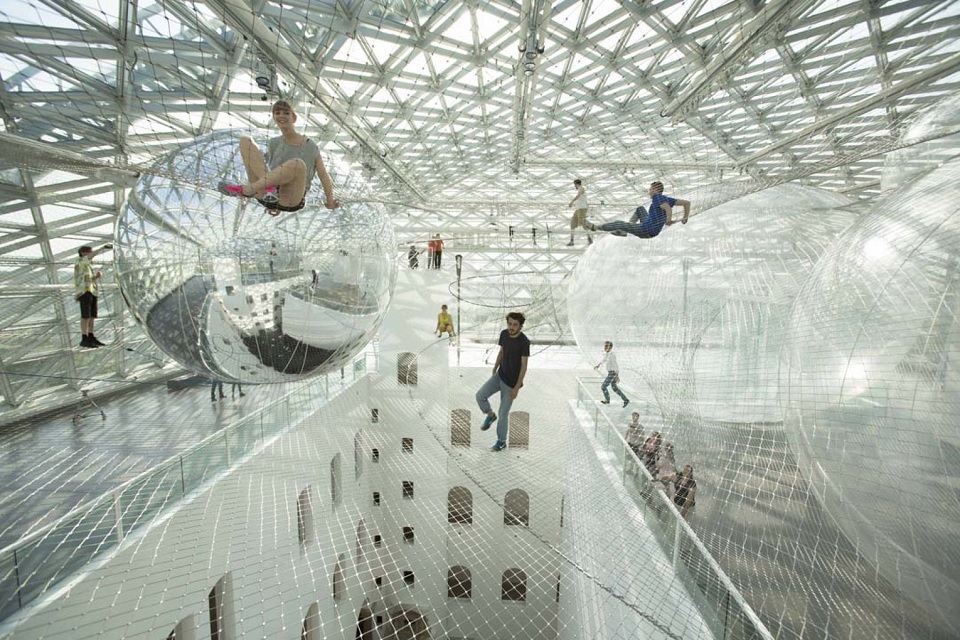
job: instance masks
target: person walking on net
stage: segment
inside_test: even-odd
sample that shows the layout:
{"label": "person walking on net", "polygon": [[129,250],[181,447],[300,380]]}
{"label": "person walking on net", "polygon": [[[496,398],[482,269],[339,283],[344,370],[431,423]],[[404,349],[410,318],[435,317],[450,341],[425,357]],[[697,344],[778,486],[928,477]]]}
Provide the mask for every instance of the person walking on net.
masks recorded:
{"label": "person walking on net", "polygon": [[297,132],[295,126],[297,115],[288,101],[279,99],[272,107],[273,120],[282,134],[269,140],[266,157],[252,138],[245,136],[240,138],[240,151],[249,181],[245,184],[235,184],[222,181],[217,188],[224,194],[245,197],[253,197],[265,207],[269,215],[276,216],[281,212],[295,212],[304,208],[306,195],[310,189],[314,176],[318,176],[325,196],[325,206],[329,209],[336,209],[340,203],[333,197],[333,185],[325,167],[317,144],[304,135]]}
{"label": "person walking on net", "polygon": [[673,206],[682,206],[684,212],[680,222],[685,225],[688,221],[691,206],[689,201],[664,195],[662,182],[656,181],[649,186],[648,193],[651,197],[651,202],[648,210],[642,206],[637,207],[629,221],[616,221],[597,225],[588,220],[584,221],[584,227],[592,231],[605,231],[620,236],[630,234],[644,239],[656,237],[662,230],[664,226],[670,226],[677,222],[673,217]]}
{"label": "person walking on net", "polygon": [[601,404],[610,404],[610,399],[608,391],[608,387],[612,388],[615,393],[622,399],[624,408],[628,405],[630,401],[616,384],[619,380],[617,356],[613,353],[613,343],[607,340],[604,344],[604,354],[601,360],[593,369],[597,369],[604,364],[606,365],[607,373],[601,386],[601,391],[604,397]]}
{"label": "person walking on net", "polygon": [[[566,246],[574,246],[574,232],[577,227],[581,226],[586,230],[587,212],[588,208],[586,192],[580,179],[575,179],[573,183],[575,187],[577,194],[568,206],[574,208],[574,212],[570,224],[570,240]],[[592,244],[592,238],[588,232],[587,236],[588,244]]]}
{"label": "person walking on net", "polygon": [[[530,341],[522,331],[525,318],[522,313],[514,311],[506,315],[507,328],[499,335],[499,352],[493,370],[493,374],[476,393],[476,400],[480,409],[486,416],[481,426],[482,431],[487,431],[496,420],[497,423],[497,440],[491,448],[494,452],[506,449],[510,408],[523,384],[530,352]],[[489,398],[496,393],[500,394],[499,418],[490,405]]]}

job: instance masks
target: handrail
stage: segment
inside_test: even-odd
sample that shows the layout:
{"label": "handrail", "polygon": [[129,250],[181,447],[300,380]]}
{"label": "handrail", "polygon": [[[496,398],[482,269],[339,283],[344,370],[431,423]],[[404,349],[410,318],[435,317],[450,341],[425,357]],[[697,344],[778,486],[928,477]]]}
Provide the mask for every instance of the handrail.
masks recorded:
{"label": "handrail", "polygon": [[[27,562],[38,567],[43,565],[44,558],[31,558],[29,552],[64,524],[93,514],[98,507],[110,506],[115,514],[109,536],[104,536],[102,548],[99,543],[89,557],[81,552],[77,558],[71,557],[60,559],[60,564],[45,569],[55,582],[66,577],[59,575],[62,570],[74,564],[84,564],[104,550],[118,544],[132,531],[151,521],[168,505],[167,496],[163,496],[162,507],[146,519],[137,517],[130,528],[124,526],[121,502],[128,490],[154,477],[168,473],[178,462],[183,473],[185,462],[206,447],[222,440],[225,447],[224,469],[232,467],[235,460],[230,459],[230,435],[251,424],[283,405],[289,405],[290,397],[302,391],[304,386],[300,385],[239,420],[207,436],[185,450],[170,457],[94,498],[85,501],[50,523],[22,537],[0,550],[0,565],[10,563],[14,569],[11,575],[0,572],[0,586],[12,586],[11,598],[16,600],[16,605],[0,598],[0,621],[25,607],[41,593],[31,594],[26,589],[33,576],[20,571],[21,564]],[[348,384],[344,384],[343,390],[371,371],[376,370],[376,353],[365,350],[343,367],[341,372],[350,366],[352,374]],[[186,478],[181,474],[181,500],[195,487],[187,487]],[[327,401],[331,398],[327,372],[324,396]],[[155,505],[144,505],[144,513]],[[370,367],[366,364],[372,357],[374,366]],[[261,429],[260,438],[265,438]],[[208,472],[209,465],[202,469]],[[364,367],[357,367],[362,362]]]}
{"label": "handrail", "polygon": [[[668,499],[665,492],[654,490],[651,495],[671,514],[679,531],[683,531],[709,565],[727,591],[735,600],[757,632],[763,637],[773,640],[773,636],[750,605],[745,600],[739,590],[733,583],[676,507],[672,500]],[[618,428],[606,414],[599,410],[595,412],[596,427],[601,416],[623,448],[625,455],[629,457],[651,485],[658,483],[628,444]],[[597,406],[587,388],[585,379],[577,376],[578,387],[577,402],[581,404],[581,397],[588,398]],[[589,378],[589,385],[596,386],[596,379]],[[677,560],[674,554],[674,565]],[[626,473],[626,465],[624,465],[624,473]]]}

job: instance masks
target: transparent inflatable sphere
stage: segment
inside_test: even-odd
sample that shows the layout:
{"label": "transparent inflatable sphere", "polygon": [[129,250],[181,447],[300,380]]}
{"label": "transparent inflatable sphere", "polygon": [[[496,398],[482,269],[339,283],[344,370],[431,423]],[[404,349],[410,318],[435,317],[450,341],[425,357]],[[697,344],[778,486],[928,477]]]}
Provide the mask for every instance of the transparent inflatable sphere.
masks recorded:
{"label": "transparent inflatable sphere", "polygon": [[[837,234],[853,220],[853,214],[836,208],[852,203],[849,198],[810,187],[786,184],[734,199],[692,218],[689,224],[668,227],[655,239],[604,237],[584,254],[571,276],[567,299],[570,324],[576,341],[589,360],[598,361],[604,340],[612,340],[618,355],[621,381],[669,423],[673,414],[728,421],[779,421],[781,417],[777,397],[777,369],[782,335],[791,302],[816,260]],[[715,443],[696,444],[704,433],[670,433],[683,439],[688,453],[712,457]],[[671,430],[682,429],[675,421]]]}
{"label": "transparent inflatable sphere", "polygon": [[898,191],[854,224],[822,258],[794,305],[783,354],[781,389],[787,433],[801,470],[852,543],[894,585],[960,634],[960,527],[960,336],[960,161],[953,160]]}
{"label": "transparent inflatable sphere", "polygon": [[[390,301],[396,278],[393,231],[383,206],[364,200],[365,189],[361,179],[325,157],[337,196],[347,201],[334,211],[324,208],[318,180],[314,180],[305,209],[271,218],[257,201],[222,195],[215,189],[220,180],[246,182],[236,131],[212,133],[163,157],[133,188],[115,230],[116,275],[126,304],[158,347],[184,367],[214,379],[256,384],[294,380],[339,368],[363,348],[375,332]],[[267,135],[256,138],[263,146]]]}
{"label": "transparent inflatable sphere", "polygon": [[960,156],[960,111],[960,94],[945,98],[924,111],[911,121],[901,135],[900,140],[907,146],[885,155],[883,170],[881,176],[881,187],[885,192],[909,184],[947,161]]}

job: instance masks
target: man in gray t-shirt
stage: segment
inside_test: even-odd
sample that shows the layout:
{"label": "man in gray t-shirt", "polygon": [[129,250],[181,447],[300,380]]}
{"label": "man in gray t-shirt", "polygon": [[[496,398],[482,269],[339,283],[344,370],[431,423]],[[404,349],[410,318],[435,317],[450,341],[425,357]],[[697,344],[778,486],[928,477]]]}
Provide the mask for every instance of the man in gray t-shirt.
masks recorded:
{"label": "man in gray t-shirt", "polygon": [[326,170],[317,144],[295,130],[297,116],[290,104],[282,99],[273,104],[272,116],[282,135],[269,140],[266,157],[252,138],[242,137],[240,141],[240,152],[250,181],[244,185],[221,182],[218,189],[225,194],[255,198],[266,207],[269,214],[274,216],[283,211],[297,211],[305,207],[305,198],[315,175],[319,176],[325,197],[325,206],[331,210],[340,205],[333,195],[332,182]]}

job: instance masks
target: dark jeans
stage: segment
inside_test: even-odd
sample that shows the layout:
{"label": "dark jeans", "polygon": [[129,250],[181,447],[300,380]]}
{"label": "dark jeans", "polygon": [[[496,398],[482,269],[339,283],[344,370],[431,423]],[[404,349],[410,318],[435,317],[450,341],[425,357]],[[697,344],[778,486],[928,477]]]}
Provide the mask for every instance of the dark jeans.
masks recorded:
{"label": "dark jeans", "polygon": [[607,390],[608,387],[612,388],[613,390],[626,403],[628,399],[619,388],[616,383],[617,372],[608,372],[601,386],[601,390],[605,400],[609,402],[609,394]]}

